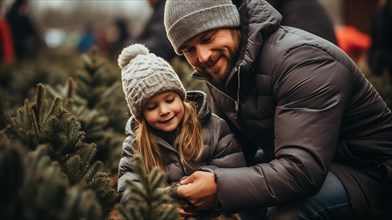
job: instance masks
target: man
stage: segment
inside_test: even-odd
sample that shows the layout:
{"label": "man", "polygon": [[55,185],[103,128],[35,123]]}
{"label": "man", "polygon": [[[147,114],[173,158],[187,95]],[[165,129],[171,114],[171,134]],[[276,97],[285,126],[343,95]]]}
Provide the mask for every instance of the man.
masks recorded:
{"label": "man", "polygon": [[[391,188],[392,140],[392,114],[382,99],[351,59],[332,43],[302,30],[280,25],[281,15],[264,0],[244,0],[238,9],[230,0],[201,1],[197,0],[167,0],[165,7],[164,22],[168,38],[177,54],[183,54],[196,71],[193,77],[206,81],[218,112],[227,120],[238,137],[250,167],[227,169],[221,168],[199,171],[182,181],[177,193],[201,209],[215,207],[226,212],[234,212],[269,207],[267,215],[271,219],[354,219],[375,217],[379,219],[391,217],[386,211],[391,209],[388,192]],[[262,162],[255,159],[258,149],[262,149],[265,155]],[[184,216],[190,213],[181,212]]]}

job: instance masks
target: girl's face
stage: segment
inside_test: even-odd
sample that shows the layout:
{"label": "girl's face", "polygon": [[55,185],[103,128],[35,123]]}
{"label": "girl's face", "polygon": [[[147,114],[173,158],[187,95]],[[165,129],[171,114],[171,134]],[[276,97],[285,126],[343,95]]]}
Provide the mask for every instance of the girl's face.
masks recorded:
{"label": "girl's face", "polygon": [[166,132],[172,132],[178,127],[182,120],[184,116],[184,107],[183,102],[180,96],[176,92],[170,91],[160,93],[156,95],[149,99],[143,109],[143,114],[148,124],[155,129]]}

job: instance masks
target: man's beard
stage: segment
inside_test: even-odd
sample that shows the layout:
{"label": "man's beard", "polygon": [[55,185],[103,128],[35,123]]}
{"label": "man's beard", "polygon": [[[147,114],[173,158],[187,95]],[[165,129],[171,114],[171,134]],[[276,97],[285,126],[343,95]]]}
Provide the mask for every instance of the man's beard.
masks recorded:
{"label": "man's beard", "polygon": [[[217,55],[219,56],[213,57],[211,56],[209,60],[206,63],[206,65],[202,65],[200,68],[196,67],[194,67],[195,71],[206,77],[208,81],[217,87],[221,89],[223,89],[228,79],[230,73],[234,67],[239,56],[240,44],[240,37],[238,33],[233,31],[232,34],[234,42],[235,40],[234,46],[233,48],[229,48],[229,51],[227,55],[226,54],[222,52]],[[208,69],[208,64],[212,64],[216,63],[219,59],[225,59],[226,61],[226,66],[221,66],[215,69],[214,69],[212,73],[208,72],[207,67]],[[226,68],[222,74],[220,74],[220,73],[224,67]],[[211,76],[217,76],[218,75],[221,77],[217,78]]]}

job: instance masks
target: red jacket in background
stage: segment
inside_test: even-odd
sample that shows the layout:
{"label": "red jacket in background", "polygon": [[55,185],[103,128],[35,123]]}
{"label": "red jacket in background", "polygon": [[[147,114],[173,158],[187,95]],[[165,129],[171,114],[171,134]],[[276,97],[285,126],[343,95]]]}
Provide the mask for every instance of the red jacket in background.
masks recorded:
{"label": "red jacket in background", "polygon": [[9,64],[13,63],[15,59],[15,55],[14,53],[12,36],[10,30],[8,23],[6,19],[2,17],[0,17],[0,49],[1,53],[0,58],[1,62],[3,62],[7,64]]}

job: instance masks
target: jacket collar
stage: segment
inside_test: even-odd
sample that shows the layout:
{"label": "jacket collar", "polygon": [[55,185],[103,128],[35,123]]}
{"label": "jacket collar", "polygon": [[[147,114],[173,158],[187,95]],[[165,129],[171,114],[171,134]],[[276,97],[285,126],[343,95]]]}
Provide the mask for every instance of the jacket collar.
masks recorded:
{"label": "jacket collar", "polygon": [[187,100],[191,101],[195,103],[196,103],[196,108],[198,116],[198,118],[201,124],[202,125],[208,121],[210,119],[211,115],[211,111],[208,104],[207,97],[206,93],[205,93],[202,91],[188,91],[187,94]]}
{"label": "jacket collar", "polygon": [[240,14],[241,22],[241,49],[240,53],[239,58],[229,77],[228,83],[233,77],[239,69],[241,69],[246,72],[250,71],[255,67],[254,62],[257,61],[262,47],[266,39],[270,34],[278,29],[280,25],[282,17],[279,12],[274,9],[269,3],[265,1],[255,0],[244,0],[238,9]]}

